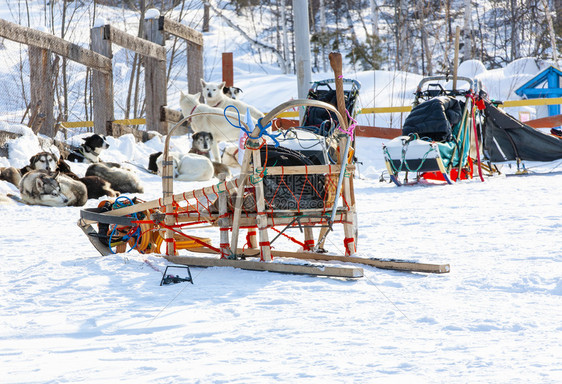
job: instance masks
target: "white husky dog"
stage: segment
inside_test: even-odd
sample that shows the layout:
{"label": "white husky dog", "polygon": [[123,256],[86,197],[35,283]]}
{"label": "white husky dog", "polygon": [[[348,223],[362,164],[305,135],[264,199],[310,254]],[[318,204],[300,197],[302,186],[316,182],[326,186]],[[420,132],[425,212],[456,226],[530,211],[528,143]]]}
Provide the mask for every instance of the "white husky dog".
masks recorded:
{"label": "white husky dog", "polygon": [[[218,142],[226,142],[237,143],[240,136],[240,129],[230,124],[224,116],[224,110],[220,108],[216,108],[199,102],[200,92],[194,95],[186,94],[182,92],[180,96],[180,105],[184,116],[188,116],[197,113],[209,113],[204,115],[194,116],[191,120],[191,126],[194,132],[199,132],[206,131],[212,134],[214,139],[212,145],[211,153],[214,160],[221,163],[220,150],[219,152]],[[238,125],[238,114],[233,112],[227,111],[227,116],[232,123]],[[245,115],[241,114],[240,118],[245,122]],[[255,120],[251,123],[255,126]],[[248,129],[253,130],[253,126]]]}
{"label": "white husky dog", "polygon": [[65,175],[44,170],[34,170],[25,174],[21,180],[19,186],[22,201],[31,205],[60,206],[83,206],[87,200],[87,190],[84,184]]}
{"label": "white husky dog", "polygon": [[32,205],[59,206],[66,206],[68,202],[68,198],[62,194],[60,185],[56,180],[55,176],[47,171],[43,170],[33,170],[24,175],[19,184],[21,199],[24,203]]}
{"label": "white husky dog", "polygon": [[[173,178],[180,181],[206,181],[211,179],[214,175],[214,168],[210,159],[202,155],[191,153],[182,154],[178,152],[170,152],[169,154],[172,158],[173,174]],[[158,169],[158,174],[162,176],[163,166],[163,156],[161,155],[156,162]]]}
{"label": "white husky dog", "polygon": [[205,103],[210,106],[222,109],[224,110],[227,106],[232,105],[238,109],[242,117],[245,118],[248,109],[253,119],[257,120],[265,115],[254,107],[240,100],[231,98],[226,95],[223,90],[226,82],[218,83],[208,83],[201,79],[201,84],[203,88],[203,95],[205,99]]}

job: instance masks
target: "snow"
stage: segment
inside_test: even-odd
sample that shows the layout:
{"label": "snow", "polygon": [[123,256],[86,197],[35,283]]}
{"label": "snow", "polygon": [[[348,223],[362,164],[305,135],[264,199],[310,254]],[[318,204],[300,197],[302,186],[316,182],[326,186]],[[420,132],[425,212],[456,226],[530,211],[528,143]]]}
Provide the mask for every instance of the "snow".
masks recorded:
{"label": "snow", "polygon": [[[1,383],[121,382],[126,383],[451,383],[558,383],[562,381],[562,285],[560,245],[557,239],[562,226],[561,162],[526,165],[537,174],[514,177],[515,169],[504,165],[503,176],[488,178],[483,184],[475,179],[448,186],[422,185],[398,188],[379,179],[385,170],[380,139],[359,138],[357,144],[358,174],[354,182],[359,224],[358,256],[392,258],[451,265],[451,272],[442,275],[390,271],[364,266],[364,278],[342,279],[245,271],[229,268],[190,268],[195,282],[158,286],[167,262],[157,255],[144,255],[137,252],[100,256],[76,224],[81,207],[52,208],[7,202],[0,205],[0,341]],[[360,107],[389,106],[392,99],[407,104],[420,77],[412,74],[377,71],[352,74],[363,84]],[[243,91],[244,100],[266,111],[296,95],[294,76],[247,73],[234,78]],[[109,139],[110,147],[100,158],[146,167],[149,154],[163,148],[163,138],[157,137],[142,145],[128,135]],[[0,165],[22,167],[39,149],[38,139],[20,125],[1,126],[24,135],[9,142],[9,159],[0,158]],[[504,86],[513,84],[515,76],[527,76],[498,70],[479,73],[493,98],[504,97]],[[144,201],[161,197],[161,179],[133,166],[145,188]],[[343,254],[343,231],[339,228],[329,237],[325,247],[333,254]],[[206,183],[174,182],[174,192],[185,191],[218,182],[214,179]],[[190,143],[186,136],[172,137],[172,150],[188,151]],[[0,195],[18,194],[17,188],[0,180]],[[218,244],[218,230],[194,230],[195,235],[212,237]],[[87,165],[71,164],[76,174],[84,175]],[[293,249],[280,239],[276,249]],[[96,207],[101,200],[89,200],[86,207]],[[329,74],[316,74],[317,79],[330,78]]]}
{"label": "snow", "polygon": [[160,12],[159,10],[154,8],[149,8],[145,13],[145,19],[156,19],[160,17]]}

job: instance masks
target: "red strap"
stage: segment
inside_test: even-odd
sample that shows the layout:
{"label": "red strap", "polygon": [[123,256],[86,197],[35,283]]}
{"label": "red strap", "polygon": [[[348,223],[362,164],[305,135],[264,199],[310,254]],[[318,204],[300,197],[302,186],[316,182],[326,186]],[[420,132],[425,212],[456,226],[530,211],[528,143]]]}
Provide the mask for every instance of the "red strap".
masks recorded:
{"label": "red strap", "polygon": [[314,247],[314,240],[312,239],[310,240],[306,240],[304,241],[304,245],[303,249],[306,251],[311,251]]}
{"label": "red strap", "polygon": [[346,255],[350,255],[353,253],[355,253],[355,245],[353,244],[353,252],[351,252],[351,249],[350,244],[351,244],[355,242],[354,238],[344,238],[344,244],[346,251]]}

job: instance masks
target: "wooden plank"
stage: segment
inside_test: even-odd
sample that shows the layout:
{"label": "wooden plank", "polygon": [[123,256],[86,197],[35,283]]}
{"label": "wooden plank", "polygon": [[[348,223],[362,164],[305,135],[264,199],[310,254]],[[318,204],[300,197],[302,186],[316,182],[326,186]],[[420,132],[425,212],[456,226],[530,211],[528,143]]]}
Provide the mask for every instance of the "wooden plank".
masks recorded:
{"label": "wooden plank", "polygon": [[[258,245],[261,251],[261,258],[265,261],[272,261],[270,243],[267,228],[267,214],[265,209],[263,178],[258,176],[257,182],[253,182],[255,193],[256,206],[257,212],[256,223],[258,231],[258,235],[259,241]],[[251,150],[247,147],[246,151],[252,152],[253,158],[253,167],[255,172],[258,165],[262,164],[261,159],[260,150]],[[255,140],[250,139],[250,142],[255,145]],[[233,244],[233,249],[236,249],[236,244]]]}
{"label": "wooden plank", "polygon": [[[94,112],[94,132],[98,134],[105,134],[107,122],[114,120],[113,85],[113,79],[112,68],[107,72],[102,72],[96,69],[92,73],[92,88]],[[90,29],[92,50],[106,57],[111,60],[112,56],[112,49],[110,41],[105,38],[105,30],[103,26]]]}
{"label": "wooden plank", "polygon": [[108,24],[104,26],[107,38],[113,43],[144,56],[163,61],[166,61],[166,49],[161,45],[152,42],[127,33],[116,28]]}
{"label": "wooden plank", "polygon": [[0,19],[0,36],[13,41],[32,46],[49,50],[55,53],[68,58],[68,59],[95,69],[104,73],[111,73],[112,63],[111,59],[100,54],[50,34],[26,27]]}
{"label": "wooden plank", "polygon": [[82,121],[80,122],[61,122],[60,125],[61,127],[68,128],[90,127],[91,127],[95,126],[93,121]]}
{"label": "wooden plank", "polygon": [[[417,272],[434,273],[446,273],[450,272],[450,264],[433,264],[421,263],[397,260],[388,260],[377,258],[363,258],[351,256],[343,256],[323,254],[308,252],[292,252],[272,250],[272,256],[277,257],[295,258],[302,259],[313,260],[336,261],[367,265],[382,269],[386,269]],[[243,254],[249,257],[259,257],[259,253],[251,249],[238,249],[238,254]]]}
{"label": "wooden plank", "polygon": [[132,134],[136,140],[141,142],[145,142],[149,140],[154,136],[145,131],[140,130],[135,127],[129,125],[117,123],[116,121],[112,122],[108,122],[106,129],[107,135],[112,136],[117,138],[126,134]]}
{"label": "wooden plank", "polygon": [[[267,167],[266,175],[290,175],[299,174],[303,175],[320,174],[339,174],[341,167],[340,165],[313,165],[311,166],[285,166]],[[352,172],[356,169],[354,165],[348,164],[346,168],[347,172]]]}
{"label": "wooden plank", "polygon": [[37,47],[29,46],[28,52],[30,65],[30,100],[32,106],[37,106],[39,114],[44,117],[38,130],[32,126],[33,132],[39,132],[51,138],[55,136],[54,103],[54,87],[55,81],[53,61],[51,51]]}
{"label": "wooden plank", "polygon": [[203,35],[199,32],[192,28],[186,26],[178,22],[171,19],[165,17],[161,17],[159,21],[161,27],[159,28],[165,32],[181,38],[200,46],[203,46]]}
{"label": "wooden plank", "polygon": [[222,55],[222,79],[225,83],[225,87],[230,87],[234,85],[233,82],[233,53],[231,52],[223,52]]}
{"label": "wooden plank", "polygon": [[162,256],[167,260],[173,263],[197,267],[231,267],[246,270],[275,272],[279,273],[302,274],[317,276],[343,277],[346,278],[356,278],[363,277],[363,269],[356,267],[337,267],[318,265],[285,264],[281,263],[241,260],[222,259],[214,257],[180,256]]}
{"label": "wooden plank", "polygon": [[554,115],[556,116],[551,116],[532,120],[524,122],[524,124],[528,125],[534,128],[551,128],[559,126],[562,126],[562,115]]}
{"label": "wooden plank", "polygon": [[412,108],[411,106],[397,106],[395,107],[383,107],[365,108],[361,108],[361,110],[357,112],[360,114],[366,114],[387,113],[399,113],[410,112]]}
{"label": "wooden plank", "polygon": [[356,127],[355,132],[357,137],[368,137],[388,139],[392,139],[402,135],[402,129],[386,128],[379,127],[361,126],[361,125]]}
{"label": "wooden plank", "polygon": [[[166,61],[152,58],[147,56],[144,60],[145,66],[145,93],[146,115],[146,131],[154,130],[164,135],[167,135],[168,123],[160,121],[161,111],[161,107],[167,105],[167,98]],[[147,19],[144,23],[146,38],[150,41],[157,45],[164,46],[165,42],[163,34],[159,28],[158,20],[152,19]]]}
{"label": "wooden plank", "polygon": [[195,94],[202,91],[202,86],[200,80],[204,78],[203,55],[203,45],[193,43],[188,41],[187,44],[187,71],[188,93],[191,94]]}
{"label": "wooden plank", "polygon": [[562,104],[562,96],[557,98],[547,98],[525,99],[519,100],[503,101],[500,106],[505,107],[531,106],[542,105],[549,105]]}

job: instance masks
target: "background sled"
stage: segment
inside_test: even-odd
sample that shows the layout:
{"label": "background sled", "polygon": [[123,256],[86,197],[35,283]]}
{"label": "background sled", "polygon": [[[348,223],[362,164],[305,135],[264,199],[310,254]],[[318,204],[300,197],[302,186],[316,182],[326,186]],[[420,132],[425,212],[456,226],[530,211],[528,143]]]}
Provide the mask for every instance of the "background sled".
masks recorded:
{"label": "background sled", "polygon": [[[398,137],[383,145],[383,149],[386,167],[392,181],[399,186],[405,184],[418,183],[420,179],[445,181],[450,184],[459,179],[472,178],[472,163],[469,156],[471,145],[475,138],[471,134],[474,123],[474,84],[472,79],[458,76],[458,80],[463,81],[468,85],[468,89],[446,89],[442,83],[451,81],[449,77],[444,76],[426,77],[419,83],[414,102],[414,108],[404,123],[403,136]],[[417,118],[423,118],[424,112],[442,115],[443,121],[438,121],[439,129],[447,125],[449,133],[439,130],[433,131],[430,125],[425,120],[417,131],[414,123],[411,129],[405,129],[408,122]],[[451,124],[449,110],[443,105],[461,99],[462,114],[459,121]],[[426,90],[422,88],[427,84]]]}

